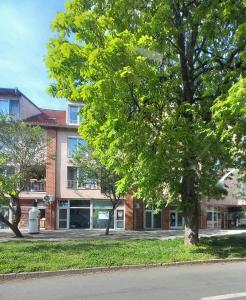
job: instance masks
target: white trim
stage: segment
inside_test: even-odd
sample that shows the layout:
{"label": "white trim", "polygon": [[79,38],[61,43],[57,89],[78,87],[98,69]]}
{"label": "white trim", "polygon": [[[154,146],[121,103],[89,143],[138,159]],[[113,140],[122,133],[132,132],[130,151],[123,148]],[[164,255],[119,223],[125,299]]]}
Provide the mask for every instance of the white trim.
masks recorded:
{"label": "white trim", "polygon": [[78,126],[80,122],[79,121],[79,120],[81,116],[78,113],[77,116],[77,123],[74,123],[70,122],[70,108],[71,106],[80,107],[80,109],[82,108],[83,104],[81,103],[67,103],[66,116],[66,123],[69,125],[74,125]]}
{"label": "white trim", "polygon": [[[169,228],[172,229],[180,229],[184,227],[184,218],[182,215],[182,225],[180,226],[178,226],[178,214],[182,214],[182,212],[175,210],[170,210],[169,213]],[[171,213],[175,213],[175,226],[171,226],[170,219],[171,221],[170,217]]]}
{"label": "white trim", "polygon": [[[70,205],[70,201],[73,200],[82,200],[83,199],[70,199],[69,200],[61,199],[62,200],[58,200],[57,211],[57,229],[64,230],[70,229],[70,210],[73,209],[86,209],[90,210],[90,227],[88,228],[84,228],[81,230],[94,230],[92,229],[101,230],[105,230],[105,228],[94,228],[93,225],[93,215],[94,201],[111,201],[107,199],[93,199],[95,200],[89,199],[84,199],[83,200],[87,201],[90,201],[90,206],[88,207],[71,207]],[[125,230],[125,204],[122,200],[122,204],[115,209],[114,214],[114,227],[110,230]],[[62,209],[66,209],[67,211],[67,216],[66,220],[67,224],[66,228],[60,228],[59,225],[60,219],[59,210]],[[123,210],[124,217],[123,222],[123,228],[117,228],[117,218],[116,220],[118,210]],[[60,207],[59,204],[60,201],[68,201],[68,206],[66,207]],[[60,220],[65,221],[65,218]]]}
{"label": "white trim", "polygon": [[[114,229],[117,230],[125,230],[125,206],[123,207],[118,207],[115,209],[114,216]],[[117,211],[119,210],[123,210],[123,216],[124,214],[123,220],[118,220],[119,221],[123,221],[123,226],[122,228],[118,228],[117,226]]]}
{"label": "white trim", "polygon": [[[155,215],[153,210],[149,209],[145,209],[144,212],[144,229],[160,229],[162,228],[163,220],[163,213],[164,212],[160,211],[161,217],[161,226],[159,227],[154,227],[154,215]],[[151,227],[146,227],[146,212],[150,212],[151,214]]]}
{"label": "white trim", "polygon": [[[7,98],[3,99],[5,98],[0,98],[0,102],[3,101],[8,102],[8,111],[7,115],[9,116],[13,116],[11,115],[10,114],[10,101],[17,101],[19,105],[18,114],[17,116],[16,116],[19,121],[21,114],[20,100],[18,97],[17,99],[11,98]],[[0,112],[1,114],[1,110]]]}
{"label": "white trim", "polygon": [[[67,153],[66,154],[68,158],[71,158],[73,156],[69,156],[69,144],[68,140],[71,139],[78,139],[76,140],[80,139],[80,140],[85,142],[86,143],[82,138],[80,135],[76,135],[78,136],[67,136]],[[78,147],[78,142],[77,144],[77,149]]]}

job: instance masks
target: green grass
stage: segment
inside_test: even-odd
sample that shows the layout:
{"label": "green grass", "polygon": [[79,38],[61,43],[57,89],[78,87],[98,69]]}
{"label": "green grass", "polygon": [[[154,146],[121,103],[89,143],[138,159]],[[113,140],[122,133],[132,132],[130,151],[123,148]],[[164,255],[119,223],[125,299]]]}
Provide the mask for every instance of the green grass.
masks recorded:
{"label": "green grass", "polygon": [[202,238],[199,246],[187,246],[183,244],[183,239],[166,240],[162,241],[158,240],[132,241],[110,241],[106,240],[88,241],[64,241],[58,242],[36,241],[13,241],[0,243],[0,273],[25,272],[70,269],[91,267],[142,264],[163,263],[193,260],[202,260],[216,258],[223,258],[246,257],[246,235],[239,235],[235,236],[230,236],[206,238]]}

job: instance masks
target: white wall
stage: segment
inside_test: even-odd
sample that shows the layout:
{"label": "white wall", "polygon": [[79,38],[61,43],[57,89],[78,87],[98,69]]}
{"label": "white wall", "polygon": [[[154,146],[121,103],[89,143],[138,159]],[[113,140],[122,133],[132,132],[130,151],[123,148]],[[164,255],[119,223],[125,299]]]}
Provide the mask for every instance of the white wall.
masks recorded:
{"label": "white wall", "polygon": [[70,129],[68,130],[62,129],[58,130],[57,137],[57,155],[56,160],[57,158],[56,171],[56,197],[64,199],[108,199],[102,194],[101,194],[100,190],[96,190],[74,189],[67,188],[67,166],[72,166],[70,159],[67,155],[67,138],[74,136],[79,136],[76,129]]}

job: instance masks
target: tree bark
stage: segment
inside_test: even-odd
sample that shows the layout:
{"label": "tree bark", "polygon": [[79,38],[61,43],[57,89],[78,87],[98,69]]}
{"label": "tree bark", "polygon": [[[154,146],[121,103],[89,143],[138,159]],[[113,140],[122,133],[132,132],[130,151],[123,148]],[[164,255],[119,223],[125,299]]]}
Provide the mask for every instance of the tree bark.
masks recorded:
{"label": "tree bark", "polygon": [[114,207],[110,210],[109,217],[106,228],[105,235],[109,235],[110,226],[112,219],[115,209],[115,207]]}
{"label": "tree bark", "polygon": [[106,227],[105,235],[109,235],[110,226],[114,213],[114,212],[119,205],[120,203],[119,199],[117,199],[116,196],[114,200],[111,200],[112,204],[112,209],[110,210],[109,217]]}
{"label": "tree bark", "polygon": [[4,219],[4,217],[0,212],[0,221],[7,225],[14,233],[16,237],[20,238],[24,237],[23,236],[18,227],[18,225],[10,223],[5,217]]}
{"label": "tree bark", "polygon": [[197,245],[199,242],[199,223],[200,209],[200,205],[196,188],[196,177],[195,173],[192,169],[188,174],[183,177],[181,185],[181,196],[184,215],[185,225],[185,234],[184,243],[187,244]]}
{"label": "tree bark", "polygon": [[199,205],[198,201],[195,200],[193,203],[193,206],[187,206],[186,210],[185,208],[184,210],[185,230],[184,242],[185,244],[196,245],[199,243],[199,216],[200,214],[199,209]]}

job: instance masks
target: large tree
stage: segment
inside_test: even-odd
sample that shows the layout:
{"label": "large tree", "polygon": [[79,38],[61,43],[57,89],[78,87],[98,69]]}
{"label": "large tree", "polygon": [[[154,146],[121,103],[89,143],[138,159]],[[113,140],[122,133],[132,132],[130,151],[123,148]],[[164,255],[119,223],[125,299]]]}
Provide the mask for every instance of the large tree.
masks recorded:
{"label": "large tree", "polygon": [[218,98],[212,109],[213,113],[213,119],[217,126],[217,135],[221,140],[227,147],[231,155],[232,161],[232,166],[239,170],[239,177],[246,182],[246,78],[241,78],[228,92],[228,93]]}
{"label": "large tree", "polygon": [[46,61],[50,76],[54,81],[50,88],[50,93],[58,97],[65,97],[73,101],[84,101],[83,112],[83,119],[80,129],[82,136],[95,149],[94,154],[102,164],[113,169],[122,178],[118,183],[118,192],[134,191],[134,195],[152,206],[158,206],[165,202],[169,203],[174,202],[183,208],[185,223],[185,243],[198,244],[198,237],[200,202],[204,195],[213,196],[218,175],[230,162],[227,147],[217,138],[211,118],[211,108],[218,97],[225,94],[244,72],[246,66],[241,59],[241,55],[245,49],[245,36],[238,34],[239,29],[245,25],[245,7],[242,0],[207,1],[195,0],[137,0],[133,1],[109,0],[73,0],[66,3],[66,11],[58,13],[52,25],[56,37],[50,40]]}
{"label": "large tree", "polygon": [[0,208],[5,205],[10,209],[12,217],[10,221],[8,215],[4,215],[0,209],[0,221],[5,224],[15,233],[16,237],[23,237],[18,227],[21,217],[20,194],[24,189],[26,184],[35,174],[44,169],[46,157],[47,136],[42,128],[35,126],[31,126],[21,121],[0,115]]}

